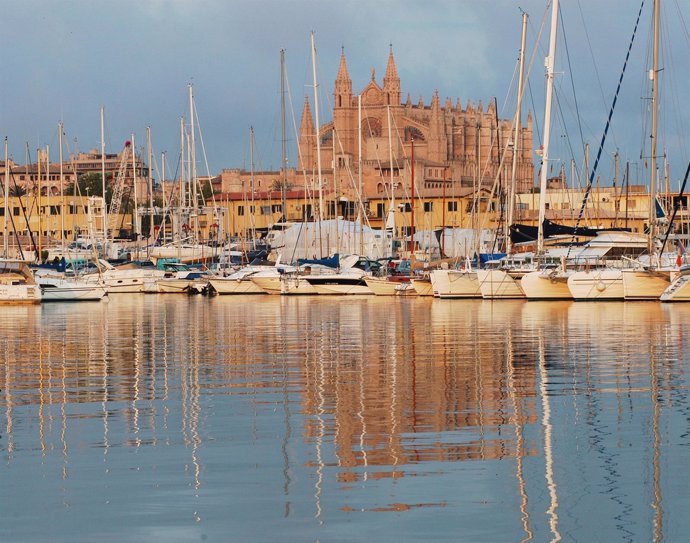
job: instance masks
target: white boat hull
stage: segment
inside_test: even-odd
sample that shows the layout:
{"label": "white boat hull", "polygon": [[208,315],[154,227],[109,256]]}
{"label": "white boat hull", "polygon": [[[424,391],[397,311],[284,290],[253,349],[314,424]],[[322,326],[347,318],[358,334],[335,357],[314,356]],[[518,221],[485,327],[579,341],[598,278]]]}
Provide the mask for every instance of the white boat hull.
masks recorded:
{"label": "white boat hull", "polygon": [[107,288],[103,285],[96,285],[78,281],[73,281],[62,279],[52,280],[48,278],[44,279],[38,279],[38,283],[41,288],[42,296],[42,301],[46,302],[55,301],[97,301],[103,299],[107,293]]}
{"label": "white boat hull", "polygon": [[530,272],[524,275],[521,280],[521,286],[526,298],[533,300],[549,300],[572,299],[572,295],[568,287],[568,279],[572,272],[564,272],[560,270],[543,270]]}
{"label": "white boat hull", "polygon": [[203,281],[183,279],[159,279],[156,283],[157,293],[201,293],[205,287],[207,283]]}
{"label": "white boat hull", "polygon": [[611,269],[605,268],[574,272],[568,279],[568,287],[574,300],[579,301],[595,300],[602,301],[624,300],[624,293],[622,271],[617,269]]}
{"label": "white boat hull", "polygon": [[352,285],[333,283],[328,284],[311,284],[317,294],[326,295],[372,295],[374,294],[370,288],[366,285]]}
{"label": "white boat hull", "polygon": [[430,280],[426,279],[412,279],[411,282],[418,296],[434,296],[433,286]]}
{"label": "white boat hull", "polygon": [[477,272],[462,270],[433,270],[430,275],[434,291],[439,298],[481,298],[482,295],[478,278]]}
{"label": "white boat hull", "polygon": [[19,285],[0,285],[0,304],[37,304],[41,303],[42,297],[40,287],[36,285],[31,285],[21,284]]}
{"label": "white boat hull", "polygon": [[223,295],[229,294],[227,295],[235,294],[239,295],[244,294],[265,294],[266,292],[253,282],[250,277],[242,279],[216,278],[209,280],[210,284],[217,293]]}
{"label": "white boat hull", "polygon": [[392,296],[396,295],[396,289],[402,282],[392,281],[386,278],[378,277],[367,277],[365,280],[367,286],[374,295],[381,296]]}
{"label": "white boat hull", "polygon": [[482,298],[487,299],[515,299],[526,298],[519,283],[517,278],[503,270],[491,269],[486,270],[478,270],[477,273]]}
{"label": "white boat hull", "polygon": [[663,302],[690,302],[690,275],[680,275],[673,280],[660,296],[660,300]]}
{"label": "white boat hull", "polygon": [[622,271],[624,294],[625,300],[659,300],[660,297],[671,284],[670,271],[653,270],[643,270],[627,269]]}

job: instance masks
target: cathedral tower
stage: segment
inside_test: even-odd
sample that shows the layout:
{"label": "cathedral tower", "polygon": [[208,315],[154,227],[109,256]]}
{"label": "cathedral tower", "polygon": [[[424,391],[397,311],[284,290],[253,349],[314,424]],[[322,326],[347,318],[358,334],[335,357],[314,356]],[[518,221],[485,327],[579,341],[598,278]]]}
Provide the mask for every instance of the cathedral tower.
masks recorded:
{"label": "cathedral tower", "polygon": [[305,95],[305,99],[300,127],[299,138],[299,144],[298,170],[303,170],[310,171],[314,169],[316,141],[315,138],[315,130],[311,113],[309,99]]}
{"label": "cathedral tower", "polygon": [[397,106],[401,106],[401,100],[400,79],[398,75],[391,45],[390,49],[387,67],[383,81],[383,89],[386,101],[386,105]]}
{"label": "cathedral tower", "polygon": [[334,101],[333,120],[335,131],[336,155],[354,155],[355,136],[355,130],[353,123],[352,83],[347,68],[345,55],[343,50],[341,54],[340,62],[334,88]]}

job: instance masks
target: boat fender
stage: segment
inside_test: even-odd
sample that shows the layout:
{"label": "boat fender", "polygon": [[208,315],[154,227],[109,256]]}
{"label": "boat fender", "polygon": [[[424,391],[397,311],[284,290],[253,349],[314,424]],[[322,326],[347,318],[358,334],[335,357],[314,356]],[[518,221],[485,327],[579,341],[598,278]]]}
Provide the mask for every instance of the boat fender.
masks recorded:
{"label": "boat fender", "polygon": [[601,281],[599,281],[596,285],[596,289],[600,292],[602,292],[606,289],[606,285]]}

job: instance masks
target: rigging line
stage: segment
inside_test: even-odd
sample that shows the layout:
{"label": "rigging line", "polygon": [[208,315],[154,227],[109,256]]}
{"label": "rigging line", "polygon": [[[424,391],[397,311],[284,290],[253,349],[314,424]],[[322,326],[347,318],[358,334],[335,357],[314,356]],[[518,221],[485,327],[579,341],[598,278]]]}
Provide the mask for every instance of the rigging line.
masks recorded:
{"label": "rigging line", "polygon": [[[217,205],[215,197],[215,192],[213,189],[212,180],[205,147],[199,118],[195,98],[193,104],[193,112],[196,122],[196,126],[198,133],[201,146],[202,154],[207,173],[209,186],[211,193],[212,206],[215,214],[217,214]],[[204,201],[204,207],[206,207],[206,200],[203,196],[203,190],[201,196]],[[198,183],[198,178],[193,182]],[[198,205],[196,201],[194,206]]]}
{"label": "rigging line", "polygon": [[[548,2],[543,13],[539,29],[536,35],[534,48],[530,62],[530,67],[527,71],[526,83],[527,82],[526,88],[529,92],[533,112],[537,111],[532,90],[531,81],[529,75],[531,72],[531,67],[537,52],[540,48],[540,39],[545,27],[550,8],[550,2]],[[537,140],[541,146],[542,141],[538,122],[534,122],[533,125],[536,130]],[[532,28],[532,23],[531,19],[528,19],[528,25]],[[542,55],[544,52],[542,49]]]}
{"label": "rigging line", "polygon": [[[622,83],[632,47],[635,39],[644,4],[644,0],[642,0],[640,8],[626,55],[624,63],[616,90],[608,116],[593,168],[589,177],[584,197],[583,198],[579,214],[575,225],[574,236],[576,236],[591,191],[593,180],[595,176],[598,164],[601,157],[607,134],[619,94]],[[566,258],[568,258],[574,242],[570,242]]]}
{"label": "rigging line", "polygon": [[[578,0],[578,7],[582,24],[586,39],[595,74],[602,100],[602,107],[606,108],[606,101],[602,83],[595,56],[593,51],[590,37],[581,4],[580,0]],[[614,140],[614,145],[617,149],[618,145],[616,141],[615,134],[611,134]]]}
{"label": "rigging line", "polygon": [[308,198],[309,193],[307,189],[308,185],[307,180],[307,175],[301,150],[299,143],[299,134],[297,126],[291,90],[287,69],[287,62],[284,66],[284,72],[285,76],[288,101],[290,109],[290,118],[291,118],[294,135],[297,142],[297,159],[298,157],[296,168],[299,169],[301,165],[303,182],[305,187],[304,192],[305,196]]}
{"label": "rigging line", "polygon": [[[669,76],[670,90],[671,100],[673,104],[675,114],[672,115],[676,128],[675,133],[675,137],[678,141],[678,146],[683,156],[687,158],[687,143],[682,124],[682,110],[680,106],[680,102],[678,88],[678,82],[677,78]],[[668,52],[664,53],[668,58],[668,62],[672,67],[668,70],[669,74],[678,74],[683,72],[675,68],[676,64],[673,52],[673,48],[668,47]],[[668,22],[664,22],[666,27],[669,27]],[[665,86],[662,86],[662,91]],[[682,14],[678,14],[682,17]]]}
{"label": "rigging line", "polygon": [[574,84],[574,80],[572,66],[570,58],[567,38],[563,21],[562,10],[559,3],[559,20],[561,25],[561,29],[563,37],[564,46],[570,77],[571,86],[572,90],[576,116],[580,139],[583,151],[584,151],[584,138],[577,97]]}
{"label": "rigging line", "polygon": [[678,198],[675,201],[672,214],[668,224],[668,226],[659,254],[663,254],[664,249],[671,231],[678,209],[682,206],[682,199],[685,189],[688,178],[690,174],[690,162],[687,167],[683,182],[679,192]]}
{"label": "rigging line", "polygon": [[680,24],[685,38],[690,47],[690,35],[688,32],[687,25],[681,9],[680,8],[677,0],[674,0],[674,2],[678,16],[678,20]]}

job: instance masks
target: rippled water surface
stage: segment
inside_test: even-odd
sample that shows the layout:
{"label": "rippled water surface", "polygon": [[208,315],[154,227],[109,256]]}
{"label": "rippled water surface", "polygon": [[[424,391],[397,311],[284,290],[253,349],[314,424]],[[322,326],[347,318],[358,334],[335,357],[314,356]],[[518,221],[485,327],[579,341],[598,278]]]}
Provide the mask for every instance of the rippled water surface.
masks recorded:
{"label": "rippled water surface", "polygon": [[690,406],[689,397],[690,304],[501,302],[365,297],[196,297],[152,295],[115,295],[108,302],[0,308],[0,541],[425,541],[681,541],[690,533]]}

